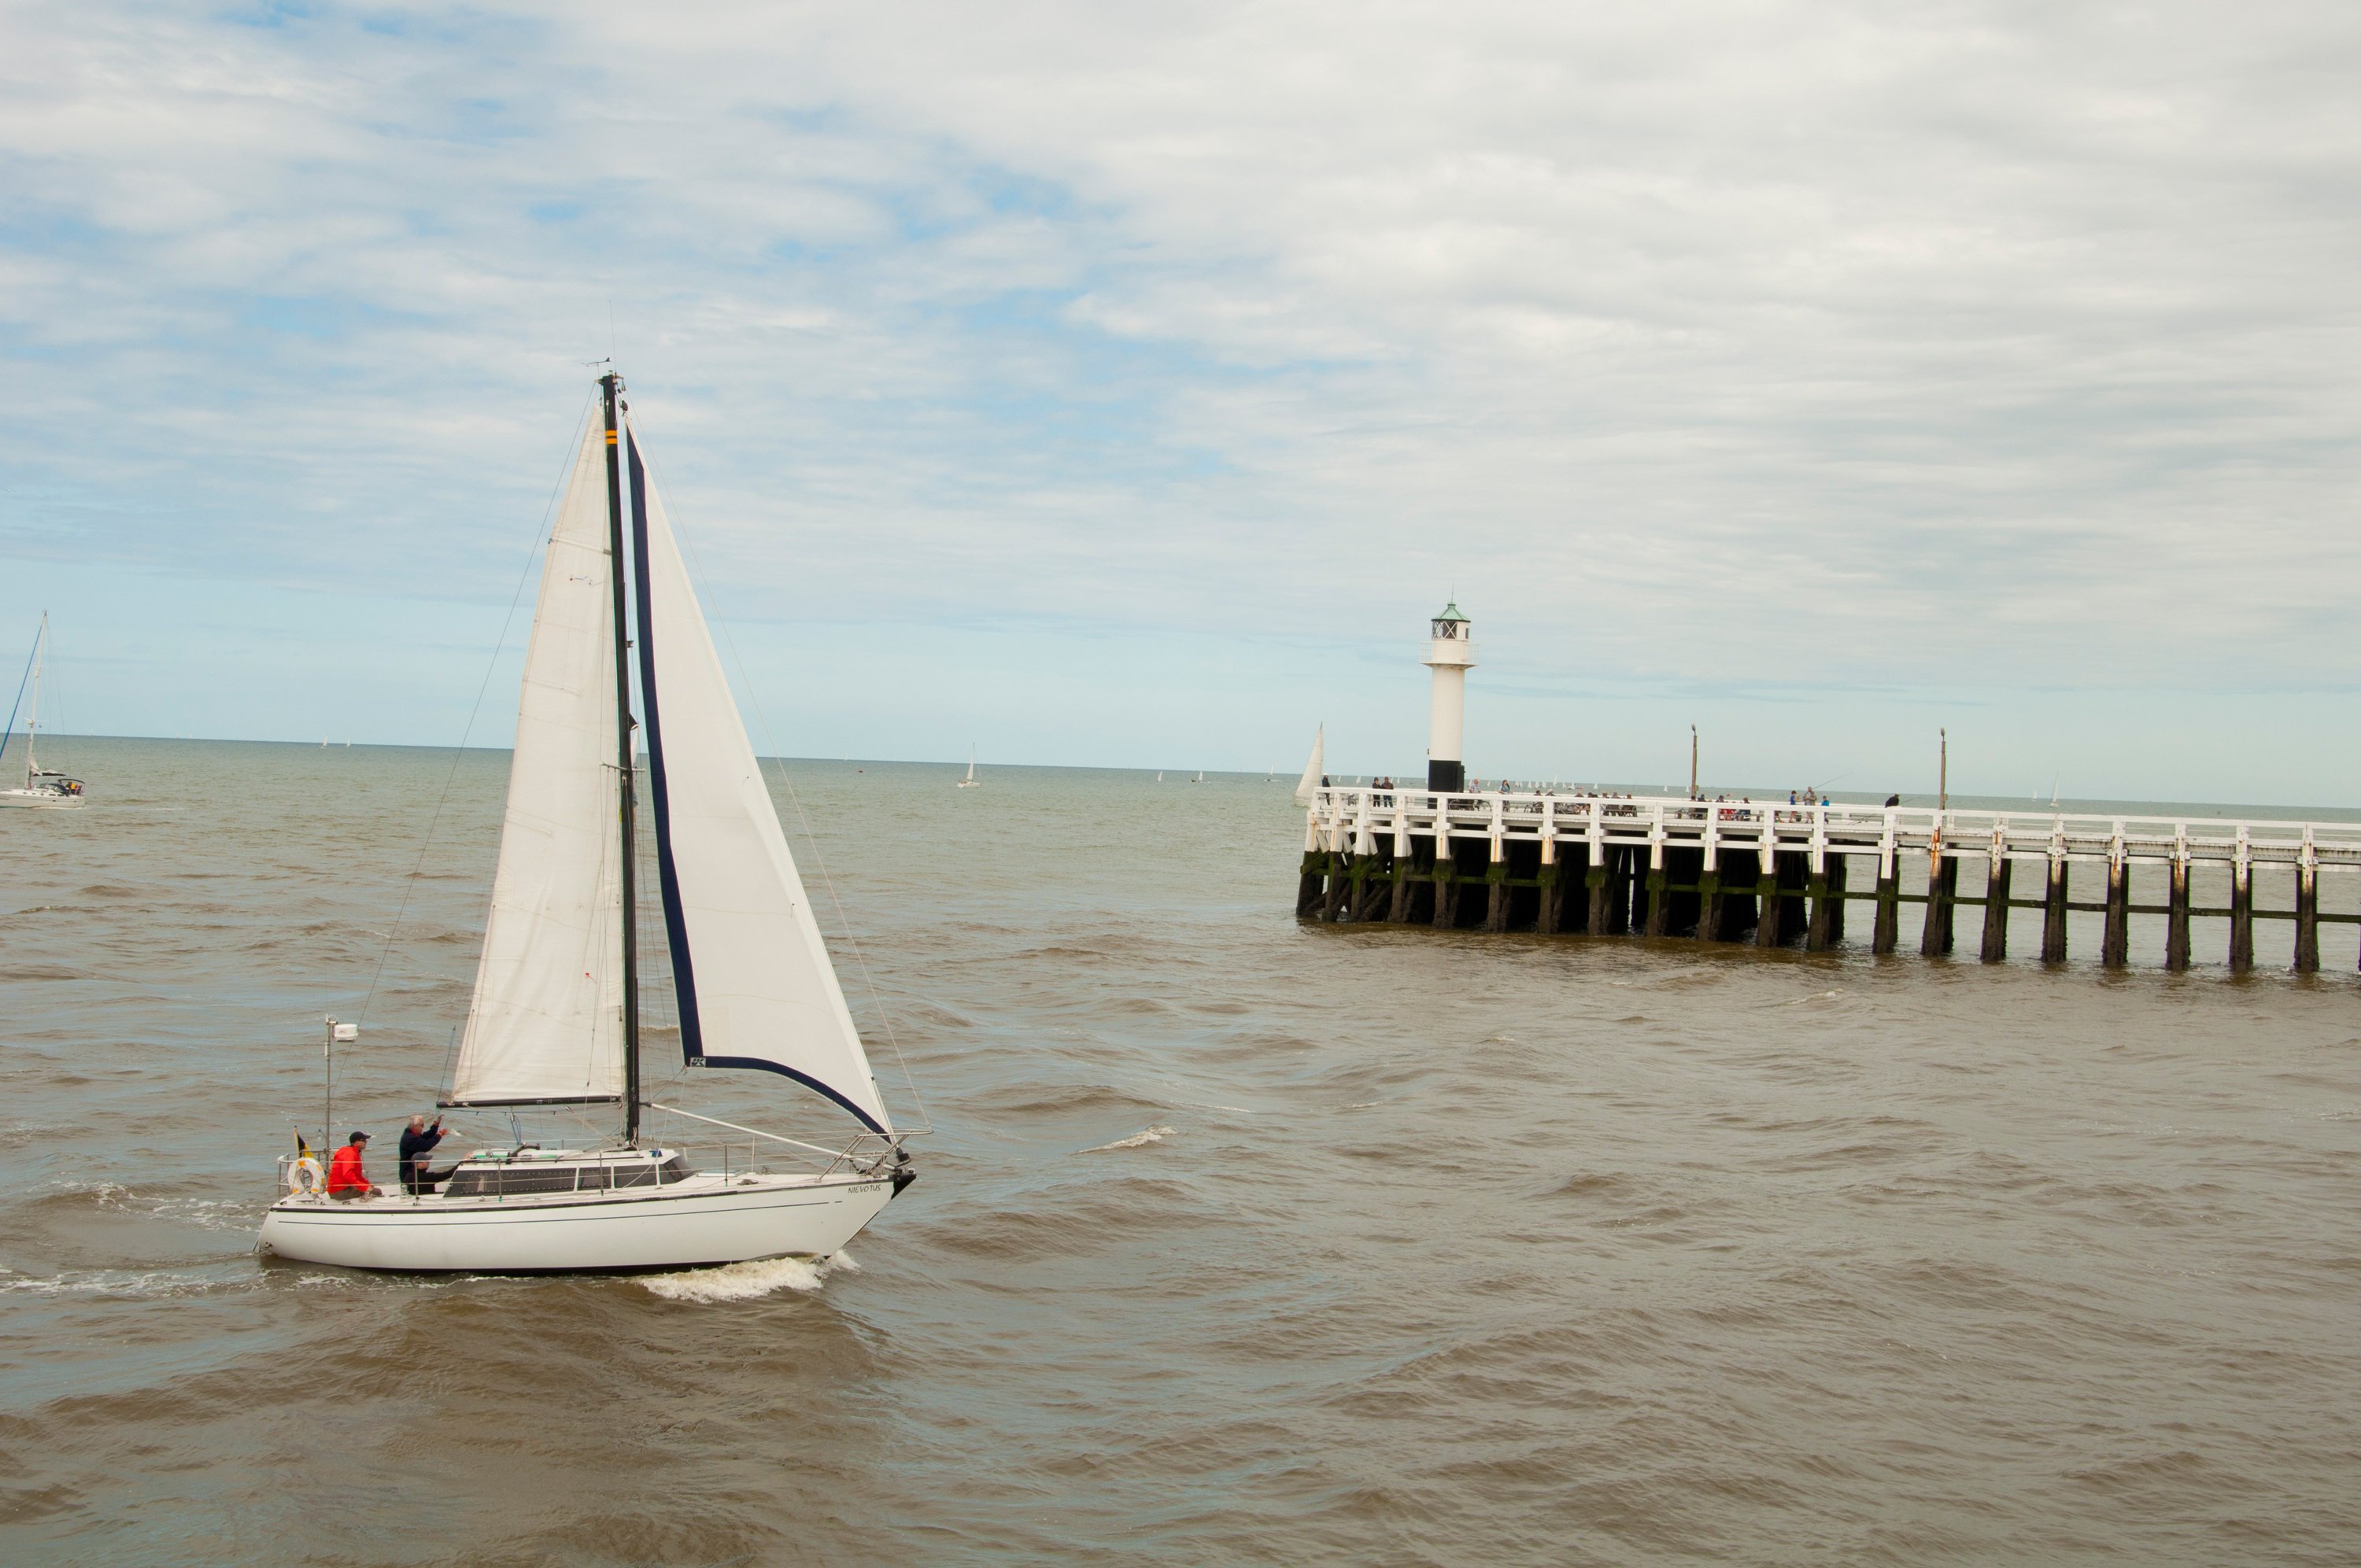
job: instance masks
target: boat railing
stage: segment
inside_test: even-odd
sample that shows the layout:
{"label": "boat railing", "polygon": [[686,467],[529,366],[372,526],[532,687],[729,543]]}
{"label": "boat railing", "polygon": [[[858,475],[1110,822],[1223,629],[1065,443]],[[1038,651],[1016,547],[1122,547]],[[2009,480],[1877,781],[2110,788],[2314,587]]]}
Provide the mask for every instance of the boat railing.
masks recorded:
{"label": "boat railing", "polygon": [[[821,1172],[822,1177],[832,1174],[840,1168],[859,1168],[858,1156],[863,1152],[865,1146],[875,1145],[879,1156],[890,1151],[898,1141],[894,1136],[863,1129],[840,1149],[833,1150],[829,1147],[649,1102],[651,1109],[745,1135],[749,1137],[749,1162],[752,1160],[752,1139],[761,1139],[791,1146],[829,1157],[829,1162]],[[729,1141],[722,1140],[725,1175],[729,1174]]]}
{"label": "boat railing", "polygon": [[840,1168],[860,1169],[860,1157],[866,1152],[873,1152],[880,1158],[892,1152],[899,1144],[898,1136],[864,1130],[856,1135],[834,1158],[823,1175],[830,1174]]}

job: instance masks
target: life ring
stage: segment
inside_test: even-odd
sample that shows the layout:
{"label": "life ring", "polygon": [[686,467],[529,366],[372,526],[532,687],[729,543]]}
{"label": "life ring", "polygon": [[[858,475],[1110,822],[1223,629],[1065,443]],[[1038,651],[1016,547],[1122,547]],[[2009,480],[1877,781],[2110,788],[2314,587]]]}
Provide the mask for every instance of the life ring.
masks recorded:
{"label": "life ring", "polygon": [[297,1158],[289,1168],[288,1185],[291,1196],[313,1196],[318,1193],[322,1186],[323,1173],[316,1160],[308,1156]]}

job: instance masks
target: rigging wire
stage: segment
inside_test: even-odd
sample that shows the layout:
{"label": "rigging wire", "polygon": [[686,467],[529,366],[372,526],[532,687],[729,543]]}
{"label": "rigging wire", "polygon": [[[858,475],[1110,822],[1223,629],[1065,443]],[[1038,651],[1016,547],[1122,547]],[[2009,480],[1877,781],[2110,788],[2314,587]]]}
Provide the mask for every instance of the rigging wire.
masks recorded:
{"label": "rigging wire", "polygon": [[533,537],[533,542],[460,740],[453,751],[452,760],[410,876],[405,881],[403,894],[371,979],[357,1024],[365,1024],[410,902],[413,894],[451,789],[506,642],[524,586],[530,580],[534,561],[540,556],[554,509],[578,458],[582,429],[597,396],[591,396],[578,416],[566,463],[550,494]]}
{"label": "rigging wire", "polygon": [[[911,1135],[933,1132],[930,1117],[894,1030],[891,1014],[884,1004],[802,803],[785,765],[757,689],[748,674],[729,620],[720,614],[694,543],[683,530],[675,529],[675,539],[682,543],[691,569],[702,587],[708,620],[720,628],[741,683],[753,707],[756,722],[763,733],[763,742],[794,809],[863,985],[919,1115],[919,1127],[896,1130]],[[659,465],[643,446],[640,454],[655,481],[670,491]],[[636,416],[630,421],[636,430]]]}
{"label": "rigging wire", "polygon": [[[34,663],[41,652],[42,631],[37,631],[35,642],[22,674],[5,730],[0,730],[0,756],[4,756],[14,728],[26,687],[29,680]],[[43,624],[46,629],[46,614]]]}

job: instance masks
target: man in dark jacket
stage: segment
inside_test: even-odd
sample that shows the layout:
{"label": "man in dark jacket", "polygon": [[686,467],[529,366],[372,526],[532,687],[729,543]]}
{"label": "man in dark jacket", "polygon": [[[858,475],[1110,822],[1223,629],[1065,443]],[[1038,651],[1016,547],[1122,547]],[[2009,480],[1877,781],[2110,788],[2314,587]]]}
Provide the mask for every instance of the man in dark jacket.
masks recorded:
{"label": "man in dark jacket", "polygon": [[439,1116],[429,1129],[424,1115],[412,1115],[399,1143],[400,1176],[404,1191],[415,1197],[432,1191],[436,1178],[428,1169],[431,1152],[445,1135]]}

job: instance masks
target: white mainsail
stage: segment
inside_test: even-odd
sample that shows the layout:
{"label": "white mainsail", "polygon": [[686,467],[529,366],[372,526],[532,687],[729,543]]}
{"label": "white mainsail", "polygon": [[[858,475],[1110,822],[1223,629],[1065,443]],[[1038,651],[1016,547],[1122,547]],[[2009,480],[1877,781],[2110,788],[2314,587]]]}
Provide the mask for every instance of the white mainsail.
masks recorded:
{"label": "white mainsail", "polygon": [[1297,804],[1308,806],[1312,803],[1324,770],[1324,721],[1315,729],[1315,737],[1305,769],[1294,794]]}
{"label": "white mainsail", "polygon": [[603,428],[591,422],[548,544],[523,677],[513,759],[489,916],[450,1097],[453,1103],[489,1104],[620,1098],[624,1083],[615,676]]}
{"label": "white mainsail", "polygon": [[686,1055],[708,1067],[759,1068],[782,1073],[826,1094],[876,1131],[890,1131],[890,1119],[843,996],[665,513],[632,444],[630,453],[634,527],[642,556],[641,673],[663,898]]}

